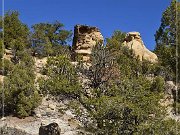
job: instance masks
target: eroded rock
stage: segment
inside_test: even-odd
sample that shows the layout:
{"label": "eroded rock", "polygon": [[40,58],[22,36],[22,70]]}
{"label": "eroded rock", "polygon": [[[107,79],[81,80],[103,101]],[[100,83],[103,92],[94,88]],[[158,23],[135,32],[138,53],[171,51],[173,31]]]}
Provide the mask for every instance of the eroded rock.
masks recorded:
{"label": "eroded rock", "polygon": [[141,36],[139,32],[131,32],[127,33],[127,34],[123,44],[127,46],[128,48],[132,49],[135,55],[135,56],[140,57],[138,58],[142,61],[143,59],[151,62],[152,63],[157,63],[158,59],[157,55],[154,53],[148,50],[145,46],[142,40]]}
{"label": "eroded rock", "polygon": [[60,129],[58,124],[54,122],[55,123],[52,123],[46,126],[41,126],[39,129],[39,135],[60,135],[61,131],[61,129]]}
{"label": "eroded rock", "polygon": [[72,53],[72,58],[75,60],[74,58],[79,54],[82,55],[83,59],[83,61],[88,61],[90,60],[90,56],[92,52],[92,48],[98,43],[96,42],[103,42],[103,40],[104,40],[102,35],[97,27],[93,27],[85,25],[76,25],[74,28],[74,35],[72,49],[73,55]]}

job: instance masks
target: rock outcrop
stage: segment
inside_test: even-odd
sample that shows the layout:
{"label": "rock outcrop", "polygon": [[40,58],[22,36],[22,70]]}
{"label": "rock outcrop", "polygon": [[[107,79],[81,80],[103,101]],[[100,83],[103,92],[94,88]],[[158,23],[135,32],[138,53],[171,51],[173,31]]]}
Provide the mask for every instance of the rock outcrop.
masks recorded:
{"label": "rock outcrop", "polygon": [[75,135],[77,134],[77,130],[81,125],[81,123],[77,120],[76,120],[75,116],[72,111],[68,109],[68,105],[70,101],[69,100],[55,99],[55,97],[48,95],[42,99],[42,101],[41,105],[37,107],[34,111],[36,118],[41,121],[41,124],[46,125],[51,124],[49,123],[54,123],[54,122],[58,124],[61,130],[61,135]]}
{"label": "rock outcrop", "polygon": [[54,122],[55,123],[50,123],[50,124],[45,126],[41,126],[39,129],[39,135],[60,135],[61,131],[61,129],[60,129],[58,124]]}
{"label": "rock outcrop", "polygon": [[3,57],[5,58],[3,59],[6,59],[10,61],[13,56],[13,53],[11,49],[5,49],[5,52]]}
{"label": "rock outcrop", "polygon": [[158,60],[157,56],[155,56],[157,55],[147,49],[144,44],[142,40],[139,32],[130,32],[128,33],[127,34],[123,44],[127,46],[128,48],[132,49],[135,55],[135,56],[140,57],[138,58],[142,61],[143,59],[151,62],[152,63],[156,63]]}
{"label": "rock outcrop", "polygon": [[7,127],[3,126],[5,127],[0,127],[0,135],[32,135],[30,134],[29,134],[21,130],[11,127]]}
{"label": "rock outcrop", "polygon": [[[73,111],[68,108],[68,105],[70,101],[65,99],[64,100],[60,99],[56,99],[55,97],[49,95],[43,98],[42,101],[41,105],[37,107],[34,111],[34,116],[32,117],[27,117],[23,119],[20,119],[16,117],[9,116],[5,117],[6,119],[4,120],[0,119],[0,135],[1,135],[1,129],[3,129],[4,134],[2,135],[39,135],[39,128],[43,126],[48,125],[52,123],[57,123],[59,127],[60,130],[61,128],[61,135],[77,135],[81,130],[78,129],[81,127],[82,127],[81,122],[78,120],[76,118]],[[42,134],[45,135],[47,134]]]}
{"label": "rock outcrop", "polygon": [[173,105],[176,101],[175,102],[176,95],[178,91],[178,86],[176,85],[175,84],[173,81],[166,81],[165,84],[164,92],[164,96],[160,101],[159,103],[164,107],[166,108],[166,112],[167,116],[166,115],[165,119],[169,119],[170,118],[177,121],[180,121],[180,115],[175,113],[176,109],[173,106]]}
{"label": "rock outcrop", "polygon": [[74,28],[74,35],[72,49],[73,55],[72,53],[72,58],[75,58],[78,54],[82,55],[83,59],[83,61],[87,61],[86,62],[90,60],[90,56],[92,51],[92,49],[97,43],[98,42],[103,42],[104,39],[103,38],[102,34],[101,34],[99,29],[97,27],[93,27],[85,25],[76,25]]}

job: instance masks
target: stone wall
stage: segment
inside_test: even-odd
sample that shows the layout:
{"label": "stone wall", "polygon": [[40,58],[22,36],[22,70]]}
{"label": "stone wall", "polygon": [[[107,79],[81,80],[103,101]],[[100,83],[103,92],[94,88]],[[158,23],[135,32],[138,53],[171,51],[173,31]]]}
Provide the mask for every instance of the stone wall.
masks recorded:
{"label": "stone wall", "polygon": [[97,27],[93,27],[85,25],[76,25],[74,28],[74,35],[72,49],[72,57],[75,61],[74,57],[75,58],[79,53],[82,57],[83,61],[88,61],[90,60],[90,56],[92,51],[92,48],[98,43],[96,42],[101,42],[102,44],[103,40],[104,40],[102,35]]}

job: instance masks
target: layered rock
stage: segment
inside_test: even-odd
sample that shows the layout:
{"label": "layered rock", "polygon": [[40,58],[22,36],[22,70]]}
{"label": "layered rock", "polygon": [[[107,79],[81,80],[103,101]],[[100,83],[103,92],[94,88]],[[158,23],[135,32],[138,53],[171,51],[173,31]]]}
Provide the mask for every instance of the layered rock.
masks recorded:
{"label": "layered rock", "polygon": [[142,61],[143,59],[149,61],[153,63],[156,63],[158,60],[157,56],[155,56],[157,55],[147,49],[144,44],[142,40],[141,36],[139,32],[129,32],[129,34],[128,32],[124,41],[124,46],[125,44],[128,48],[132,49],[135,55],[135,56],[140,57],[138,58]]}
{"label": "layered rock", "polygon": [[101,34],[99,29],[97,27],[93,27],[85,25],[76,25],[74,28],[74,35],[72,49],[73,54],[72,57],[75,58],[78,54],[82,55],[83,61],[88,61],[90,60],[90,56],[92,52],[92,48],[96,45],[97,45],[97,42],[101,42],[102,43],[104,39],[103,38],[102,34]]}

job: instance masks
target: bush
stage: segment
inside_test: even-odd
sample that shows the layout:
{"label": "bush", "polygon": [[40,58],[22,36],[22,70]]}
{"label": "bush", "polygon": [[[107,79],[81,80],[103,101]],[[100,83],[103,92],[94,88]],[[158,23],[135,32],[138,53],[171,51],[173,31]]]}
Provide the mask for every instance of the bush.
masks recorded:
{"label": "bush", "polygon": [[164,92],[165,84],[164,78],[163,78],[159,76],[158,76],[154,78],[152,85],[152,91],[157,92]]}
{"label": "bush", "polygon": [[[26,62],[29,61],[30,63],[30,59],[26,60],[24,60],[22,59],[20,63],[13,66],[12,70],[9,72],[5,78],[4,83],[4,93],[6,98],[5,99],[5,113],[7,114],[11,114],[16,115],[19,117],[25,117],[31,115],[32,115],[34,108],[40,103],[41,99],[38,91],[34,84],[35,84],[35,76],[33,68],[34,65],[32,65]],[[29,65],[28,67],[26,66]]]}
{"label": "bush", "polygon": [[78,96],[81,89],[80,85],[78,81],[75,69],[71,63],[70,64],[70,59],[65,56],[61,55],[60,56],[48,58],[47,64],[44,70],[44,72],[47,75],[48,79],[44,79],[42,78],[39,80],[40,84],[40,90],[44,93],[49,93],[55,95],[60,95],[58,94],[64,95],[70,97],[76,97]]}

